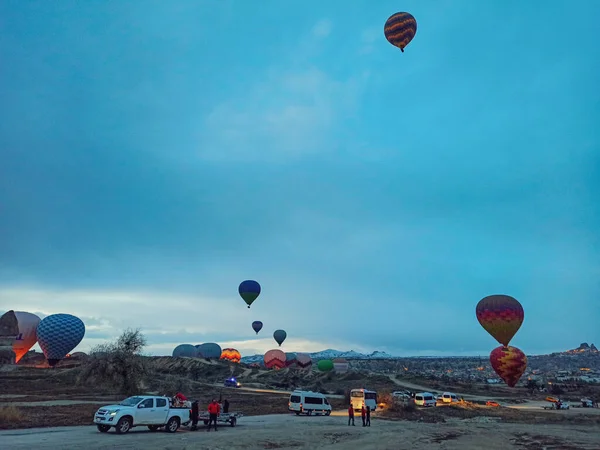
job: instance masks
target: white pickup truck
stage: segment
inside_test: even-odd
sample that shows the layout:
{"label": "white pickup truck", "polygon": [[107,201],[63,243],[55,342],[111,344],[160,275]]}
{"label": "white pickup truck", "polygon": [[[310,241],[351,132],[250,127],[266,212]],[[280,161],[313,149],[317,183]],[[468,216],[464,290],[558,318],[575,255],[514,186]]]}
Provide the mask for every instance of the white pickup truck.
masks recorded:
{"label": "white pickup truck", "polygon": [[187,408],[175,408],[171,407],[168,397],[148,396],[134,396],[128,398],[117,404],[110,405],[101,407],[94,415],[94,422],[100,432],[108,432],[112,426],[118,434],[127,433],[132,427],[141,426],[147,426],[150,431],[155,431],[164,426],[165,430],[172,433],[177,431],[181,425],[187,425],[190,420],[190,410]]}

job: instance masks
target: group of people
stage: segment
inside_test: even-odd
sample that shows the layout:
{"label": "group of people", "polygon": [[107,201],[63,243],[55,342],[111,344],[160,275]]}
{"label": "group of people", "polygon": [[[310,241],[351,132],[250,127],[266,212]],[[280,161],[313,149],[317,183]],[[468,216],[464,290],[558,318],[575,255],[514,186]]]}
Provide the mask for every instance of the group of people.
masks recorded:
{"label": "group of people", "polygon": [[[170,398],[170,403],[172,407],[184,407],[191,408],[191,415],[192,425],[191,430],[196,431],[199,417],[199,403],[197,399],[191,402],[180,392]],[[213,398],[209,404],[207,410],[209,415],[209,419],[207,431],[210,431],[211,425],[214,426],[214,430],[217,431],[217,419],[221,411],[221,403]],[[229,413],[229,402],[226,398],[223,402],[223,413]]]}
{"label": "group of people", "polygon": [[[371,411],[370,406],[366,406],[363,404],[361,409],[362,427],[369,426],[370,428],[371,422]],[[354,408],[351,403],[348,409],[348,426],[355,426],[354,412]]]}

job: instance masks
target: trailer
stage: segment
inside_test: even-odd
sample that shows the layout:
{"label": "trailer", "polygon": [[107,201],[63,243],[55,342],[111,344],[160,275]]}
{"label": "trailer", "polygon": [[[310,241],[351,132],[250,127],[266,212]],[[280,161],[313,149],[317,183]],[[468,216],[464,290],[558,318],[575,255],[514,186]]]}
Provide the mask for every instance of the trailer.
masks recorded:
{"label": "trailer", "polygon": [[[243,413],[239,412],[234,412],[230,413],[220,413],[217,417],[217,422],[222,423],[229,423],[231,427],[235,427],[239,418],[243,417]],[[209,415],[206,411],[198,414],[198,422],[202,422],[206,425],[210,424],[209,423]]]}

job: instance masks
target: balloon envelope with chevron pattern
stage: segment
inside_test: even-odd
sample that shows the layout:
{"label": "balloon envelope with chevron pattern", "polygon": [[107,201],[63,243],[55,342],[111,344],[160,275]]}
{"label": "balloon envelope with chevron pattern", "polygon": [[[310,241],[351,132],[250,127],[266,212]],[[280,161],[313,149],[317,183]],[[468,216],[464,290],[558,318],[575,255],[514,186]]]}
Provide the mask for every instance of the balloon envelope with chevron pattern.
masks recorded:
{"label": "balloon envelope with chevron pattern", "polygon": [[524,311],[522,305],[513,297],[506,295],[491,295],[480,300],[476,307],[476,315],[478,320],[482,327],[502,345],[507,346],[521,326],[524,319]]}

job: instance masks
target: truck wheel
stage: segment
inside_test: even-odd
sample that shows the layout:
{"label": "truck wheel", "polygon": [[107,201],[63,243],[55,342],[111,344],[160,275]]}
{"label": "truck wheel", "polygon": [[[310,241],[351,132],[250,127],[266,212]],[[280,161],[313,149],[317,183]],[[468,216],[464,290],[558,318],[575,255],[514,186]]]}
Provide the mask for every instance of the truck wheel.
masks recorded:
{"label": "truck wheel", "polygon": [[301,412],[297,411],[294,413],[298,416],[301,414],[299,413]]}
{"label": "truck wheel", "polygon": [[148,425],[148,429],[152,432],[156,432],[159,428],[159,426],[155,425]]}
{"label": "truck wheel", "polygon": [[109,431],[110,427],[111,426],[106,425],[102,425],[98,424],[97,427],[100,432],[105,433]]}
{"label": "truck wheel", "polygon": [[128,432],[131,428],[132,422],[130,418],[126,417],[122,417],[118,422],[115,428],[116,433],[119,434],[123,434]]}
{"label": "truck wheel", "polygon": [[172,433],[176,432],[178,430],[180,423],[179,424],[179,419],[176,417],[172,417],[167,423],[165,428],[167,432]]}
{"label": "truck wheel", "polygon": [[308,410],[307,413],[308,416],[312,415],[312,410]]}
{"label": "truck wheel", "polygon": [[235,417],[232,417],[230,421],[230,425],[231,427],[235,427],[237,421]]}
{"label": "truck wheel", "polygon": [[330,410],[326,411],[325,414],[326,416],[330,416],[331,412]]}

